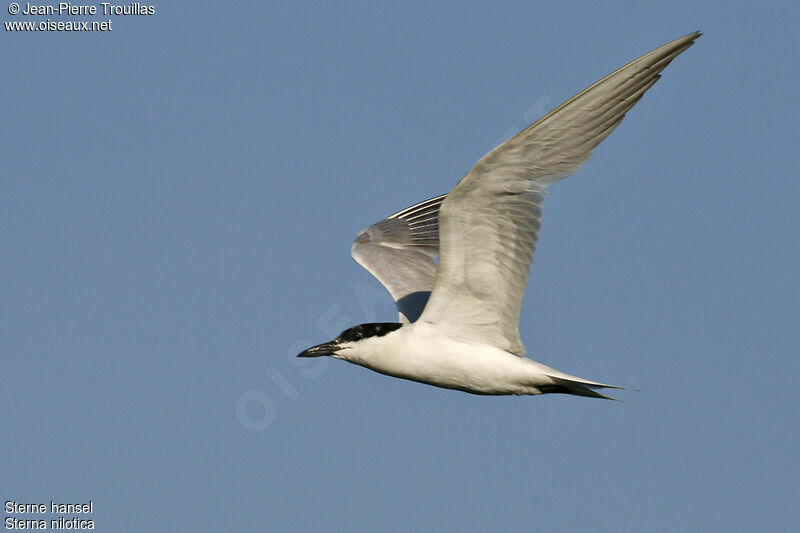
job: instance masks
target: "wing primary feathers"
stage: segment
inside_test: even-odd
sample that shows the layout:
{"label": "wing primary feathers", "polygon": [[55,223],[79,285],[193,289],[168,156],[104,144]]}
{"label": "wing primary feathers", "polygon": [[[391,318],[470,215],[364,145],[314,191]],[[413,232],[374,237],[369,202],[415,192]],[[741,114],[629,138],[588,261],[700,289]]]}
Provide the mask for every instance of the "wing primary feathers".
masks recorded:
{"label": "wing primary feathers", "polygon": [[398,308],[400,321],[404,323],[412,322],[418,318],[427,302],[435,278],[437,267],[435,262],[439,244],[438,222],[439,208],[447,195],[440,195],[400,211],[362,230],[353,245],[351,252],[354,259],[380,281],[392,296]]}
{"label": "wing primary feathers", "polygon": [[690,47],[701,34],[696,32],[670,42],[632,61],[570,98],[540,119],[483,156],[446,197],[439,211],[439,264],[434,288],[420,320],[433,325],[451,338],[491,344],[518,355],[525,354],[518,330],[520,306],[538,234],[542,196],[547,185],[573,174],[589,157],[593,149],[609,135],[644,94],[660,77],[660,72],[678,55]]}

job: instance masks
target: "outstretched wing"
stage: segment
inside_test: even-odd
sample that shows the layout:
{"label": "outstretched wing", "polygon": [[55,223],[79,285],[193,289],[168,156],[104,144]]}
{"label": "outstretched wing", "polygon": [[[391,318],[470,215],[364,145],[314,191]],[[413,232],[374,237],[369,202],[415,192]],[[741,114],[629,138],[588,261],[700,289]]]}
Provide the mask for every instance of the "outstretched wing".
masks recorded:
{"label": "outstretched wing", "polygon": [[360,232],[351,249],[353,258],[383,284],[396,302],[400,321],[404,323],[414,322],[422,313],[434,284],[437,268],[435,261],[439,245],[438,220],[439,208],[446,196],[442,195],[422,202],[392,215],[381,221],[366,228]]}
{"label": "outstretched wing", "polygon": [[488,343],[519,355],[525,351],[518,332],[519,311],[540,225],[542,195],[546,186],[573,173],[586,161],[595,147],[612,132],[628,111],[659,78],[659,73],[678,55],[692,45],[701,33],[692,33],[653,50],[612,73],[565,102],[532,125],[485,155],[446,197],[439,216],[440,254],[439,270],[430,299],[420,320],[433,324],[442,332],[456,339]]}

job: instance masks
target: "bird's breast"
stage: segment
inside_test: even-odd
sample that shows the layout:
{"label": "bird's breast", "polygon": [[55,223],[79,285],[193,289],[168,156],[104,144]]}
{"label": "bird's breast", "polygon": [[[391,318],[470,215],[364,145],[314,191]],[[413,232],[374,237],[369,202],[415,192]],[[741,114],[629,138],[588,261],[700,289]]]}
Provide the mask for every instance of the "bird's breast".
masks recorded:
{"label": "bird's breast", "polygon": [[493,346],[462,342],[440,335],[431,328],[416,328],[407,326],[383,338],[372,346],[368,356],[348,358],[350,361],[380,373],[436,386],[480,394],[534,394],[538,392],[535,386],[538,365],[531,360],[511,354]]}

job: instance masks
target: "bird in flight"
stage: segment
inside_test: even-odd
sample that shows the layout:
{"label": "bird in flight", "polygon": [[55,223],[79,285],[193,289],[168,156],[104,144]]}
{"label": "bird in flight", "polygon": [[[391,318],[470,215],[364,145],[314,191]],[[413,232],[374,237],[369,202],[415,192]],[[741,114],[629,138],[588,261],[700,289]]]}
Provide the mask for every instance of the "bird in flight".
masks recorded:
{"label": "bird in flight", "polygon": [[547,186],[574,173],[589,157],[593,149],[614,130],[634,104],[660,77],[660,72],[702,34],[695,32],[663,45],[625,65],[561,104],[530,126],[484,155],[448,194],[432,198],[397,213],[361,231],[352,247],[352,256],[387,288],[398,306],[398,323],[370,323],[353,326],[331,341],[306,349],[298,357],[332,356],[390,376],[469,393],[488,395],[531,395],[558,393],[612,399],[597,390],[618,387],[566,374],[527,358],[518,331],[520,307],[540,225],[542,200]]}

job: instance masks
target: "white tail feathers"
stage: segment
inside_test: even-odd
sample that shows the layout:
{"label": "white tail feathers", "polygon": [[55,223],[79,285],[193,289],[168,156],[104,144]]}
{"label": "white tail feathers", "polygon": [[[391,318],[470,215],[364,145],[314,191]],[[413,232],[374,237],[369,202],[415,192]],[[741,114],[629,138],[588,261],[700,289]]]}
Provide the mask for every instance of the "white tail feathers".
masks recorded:
{"label": "white tail feathers", "polygon": [[605,388],[623,390],[630,390],[622,387],[604,384],[566,375],[547,375],[554,383],[548,386],[539,386],[543,393],[559,393],[612,400],[621,401],[617,398],[599,393],[596,389],[601,389]]}

